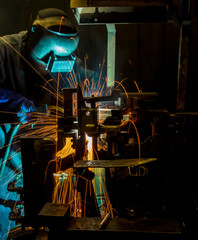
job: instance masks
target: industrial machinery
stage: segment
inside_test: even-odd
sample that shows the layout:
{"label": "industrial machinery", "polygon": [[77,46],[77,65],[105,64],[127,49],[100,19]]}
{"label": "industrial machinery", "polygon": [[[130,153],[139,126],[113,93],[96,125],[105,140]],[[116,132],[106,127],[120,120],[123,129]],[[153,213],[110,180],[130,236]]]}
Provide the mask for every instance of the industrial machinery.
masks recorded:
{"label": "industrial machinery", "polygon": [[[197,197],[195,189],[196,164],[194,158],[198,128],[198,114],[182,111],[184,104],[183,92],[186,79],[186,59],[181,56],[180,63],[185,69],[178,81],[178,111],[170,114],[166,109],[162,109],[159,102],[157,92],[131,92],[113,91],[107,96],[96,96],[84,97],[80,85],[75,88],[63,89],[64,101],[64,117],[58,119],[57,142],[48,138],[21,138],[21,146],[23,173],[23,189],[15,187],[13,182],[9,184],[9,190],[21,193],[21,200],[24,204],[24,216],[20,216],[20,207],[11,212],[10,218],[21,224],[18,231],[11,231],[8,237],[10,239],[76,239],[82,237],[99,239],[104,238],[129,236],[134,239],[196,239],[196,225]],[[164,22],[169,16],[165,10],[170,10],[169,1],[139,1],[139,6],[137,1],[122,1],[129,6],[142,7],[147,4],[156,5],[162,10],[163,14],[158,16]],[[64,201],[69,190],[56,201],[52,197],[55,191],[62,194],[64,183],[71,177],[71,184],[67,185],[67,189],[75,186],[74,191],[69,193],[75,197],[70,201]],[[90,17],[81,11],[78,15],[83,22],[101,21],[99,12],[93,12],[99,17]],[[71,1],[74,7],[88,5],[94,8],[94,1]],[[73,151],[65,155],[56,155],[57,152],[61,152],[67,144],[69,138]],[[62,179],[57,191],[55,177]],[[129,20],[137,22],[137,12]],[[97,177],[102,179],[102,186],[97,186]],[[110,68],[109,79],[113,78],[113,72]],[[72,173],[62,173],[68,169],[72,169]],[[102,174],[98,177],[97,169],[101,169]],[[183,49],[185,42],[181,42],[181,50]],[[112,86],[111,80],[107,87]],[[101,109],[101,104],[107,107]],[[98,5],[103,1],[96,1]],[[97,190],[102,187],[102,192]],[[91,148],[87,145],[91,142]],[[110,25],[110,36],[112,33]],[[108,16],[103,11],[103,15]]]}
{"label": "industrial machinery", "polygon": [[[194,135],[197,128],[197,116],[187,113],[183,114],[179,113],[171,114],[158,107],[156,93],[128,93],[127,97],[120,91],[112,92],[112,96],[93,97],[83,97],[80,86],[75,89],[63,89],[64,95],[64,117],[58,120],[58,150],[63,149],[67,138],[71,139],[74,152],[66,157],[61,158],[49,165],[50,160],[54,158],[56,144],[52,139],[30,138],[21,138],[21,145],[23,172],[23,179],[24,185],[23,190],[16,188],[10,183],[9,187],[11,191],[19,191],[24,205],[25,216],[21,217],[19,213],[20,209],[11,212],[10,218],[22,223],[22,234],[28,226],[38,230],[44,227],[46,236],[50,239],[56,239],[64,234],[65,239],[74,239],[81,234],[91,238],[94,232],[99,236],[111,234],[126,234],[130,232],[136,237],[149,237],[156,240],[160,235],[160,239],[183,239],[184,234],[195,234],[192,229],[195,222],[192,209],[187,209],[193,206],[189,201],[194,199],[189,194],[185,175],[189,177],[184,162],[191,154]],[[75,178],[76,188],[80,194],[81,201],[80,214],[76,216],[71,210],[72,206],[68,204],[52,202],[52,196],[54,191],[53,175],[56,171],[56,166],[61,163],[61,171],[72,168]],[[101,218],[101,207],[96,202],[95,196],[97,191],[91,183],[89,192],[85,185],[96,177],[93,169],[104,169],[105,186],[111,206],[111,212],[105,211],[104,219]],[[103,121],[99,122],[99,110],[96,103],[101,102],[117,102],[119,98],[121,103],[119,108],[112,109],[110,114]],[[92,138],[93,160],[85,158],[88,150],[86,136]],[[73,99],[77,93],[77,115],[74,114]],[[104,143],[106,147],[101,147],[100,140]],[[37,231],[33,234],[42,234]]]}

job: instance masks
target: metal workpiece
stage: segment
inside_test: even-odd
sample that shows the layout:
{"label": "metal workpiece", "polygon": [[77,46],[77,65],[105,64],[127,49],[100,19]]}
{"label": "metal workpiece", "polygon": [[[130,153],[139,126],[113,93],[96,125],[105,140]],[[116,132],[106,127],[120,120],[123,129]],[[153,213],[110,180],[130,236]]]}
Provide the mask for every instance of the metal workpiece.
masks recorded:
{"label": "metal workpiece", "polygon": [[152,162],[158,160],[155,158],[150,158],[148,159],[125,159],[107,160],[92,160],[88,161],[84,160],[82,161],[78,161],[74,164],[74,168],[88,168],[86,167],[95,168],[111,168],[128,167],[134,167],[145,164],[146,163]]}

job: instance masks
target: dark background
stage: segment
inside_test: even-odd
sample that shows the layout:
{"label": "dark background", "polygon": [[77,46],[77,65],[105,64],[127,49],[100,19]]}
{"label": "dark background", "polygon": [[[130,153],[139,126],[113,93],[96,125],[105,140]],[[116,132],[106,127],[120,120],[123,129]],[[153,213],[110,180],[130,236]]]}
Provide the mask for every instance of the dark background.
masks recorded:
{"label": "dark background", "polygon": [[[143,91],[155,91],[159,94],[162,106],[166,108],[171,112],[175,112],[176,100],[178,57],[179,35],[179,27],[174,24],[156,24],[148,23],[146,24],[128,24],[116,25],[116,80],[120,81],[125,78],[124,85],[128,91],[137,91],[134,80],[138,83],[139,87]],[[72,16],[72,12],[69,8],[69,0],[17,0],[0,0],[0,35],[12,34],[30,28],[33,20],[40,9],[48,7],[53,7],[60,8]],[[87,67],[100,73],[100,65],[106,59],[107,43],[107,33],[105,25],[95,26],[90,26],[79,26],[80,38],[79,46],[76,54],[83,60],[87,55]],[[198,51],[198,23],[197,12],[193,10],[193,18],[190,45],[190,56],[189,77],[187,87],[187,98],[186,111],[197,111],[196,102],[196,94],[197,90],[196,85],[198,78],[197,55]],[[103,70],[103,76],[106,76],[106,61]]]}
{"label": "dark background", "polygon": [[[155,91],[159,94],[162,106],[166,108],[171,112],[175,112],[176,107],[177,83],[178,61],[179,33],[179,27],[173,24],[127,24],[125,25],[116,25],[117,36],[116,41],[116,80],[120,81],[125,78],[128,79],[123,83],[128,91],[137,91],[134,81],[138,82],[139,88],[143,91]],[[62,9],[72,16],[71,11],[68,10],[69,6],[69,0],[0,0],[0,36],[8,34],[16,33],[23,30],[29,29],[35,16],[39,10],[48,7],[54,7]],[[105,25],[101,26],[79,26],[80,37],[80,41],[77,53],[83,61],[87,55],[87,67],[96,71],[100,71],[99,66],[106,59],[107,43],[107,33]],[[190,40],[189,67],[186,98],[186,111],[198,111],[197,104],[198,60],[197,62],[198,50],[198,19],[195,7],[193,10],[193,17]],[[192,171],[196,174],[192,176],[197,176],[197,164],[191,164],[192,161],[196,161],[195,155],[197,147],[197,136],[195,132],[196,136],[192,139],[193,144],[191,148],[184,147],[180,154],[181,156],[184,150],[188,153],[181,160],[184,166],[184,170],[187,167],[182,184],[190,176]],[[7,216],[11,209],[2,207],[6,213],[2,212],[3,222],[7,229],[8,223]],[[187,189],[192,185],[196,185],[198,179],[195,179],[194,184],[187,185]],[[104,76],[106,73],[106,64],[104,70]],[[193,1],[198,5],[198,0]],[[186,165],[186,160],[191,162]],[[174,173],[172,179],[176,178]],[[187,151],[193,148],[195,150]],[[187,156],[190,151],[191,155]],[[186,157],[185,161],[182,160]]]}

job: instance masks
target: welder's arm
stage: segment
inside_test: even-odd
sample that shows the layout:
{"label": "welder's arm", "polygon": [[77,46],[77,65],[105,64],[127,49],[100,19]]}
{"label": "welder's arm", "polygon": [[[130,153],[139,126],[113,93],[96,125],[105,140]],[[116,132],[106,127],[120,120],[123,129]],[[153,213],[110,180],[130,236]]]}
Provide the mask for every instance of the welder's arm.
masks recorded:
{"label": "welder's arm", "polygon": [[28,113],[35,111],[35,108],[33,102],[24,97],[19,94],[9,90],[0,88],[0,111],[1,119],[0,121],[3,123],[13,123],[17,122],[22,124],[28,120]]}

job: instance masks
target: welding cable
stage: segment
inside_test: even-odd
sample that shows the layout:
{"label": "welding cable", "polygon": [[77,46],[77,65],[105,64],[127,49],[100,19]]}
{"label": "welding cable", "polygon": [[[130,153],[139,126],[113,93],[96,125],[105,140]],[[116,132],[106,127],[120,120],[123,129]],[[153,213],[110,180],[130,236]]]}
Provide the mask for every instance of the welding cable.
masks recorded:
{"label": "welding cable", "polygon": [[21,125],[22,124],[17,124],[13,129],[13,130],[10,137],[7,148],[6,149],[2,164],[0,171],[0,178],[2,177],[5,169],[6,163],[7,160],[10,152],[12,142],[14,137],[19,129]]}

